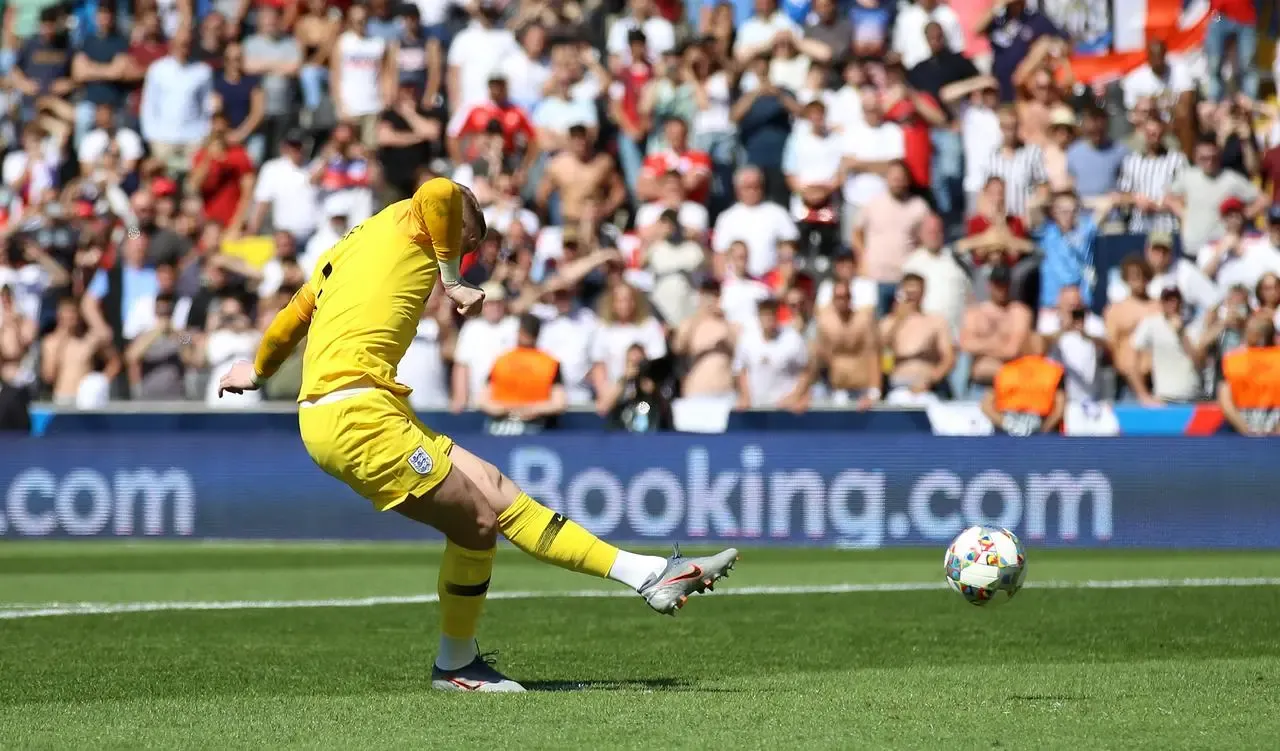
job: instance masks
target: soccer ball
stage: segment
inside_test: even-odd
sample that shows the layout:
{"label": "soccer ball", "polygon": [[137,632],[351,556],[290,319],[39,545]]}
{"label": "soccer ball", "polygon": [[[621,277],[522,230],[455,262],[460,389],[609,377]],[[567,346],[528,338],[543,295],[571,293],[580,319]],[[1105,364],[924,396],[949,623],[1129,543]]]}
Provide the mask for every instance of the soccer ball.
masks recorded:
{"label": "soccer ball", "polygon": [[950,586],[972,604],[980,606],[1006,601],[1014,596],[1022,586],[1026,575],[1026,560],[1022,545],[1013,533],[1003,528],[975,526],[962,531],[947,549],[944,561],[946,580]]}

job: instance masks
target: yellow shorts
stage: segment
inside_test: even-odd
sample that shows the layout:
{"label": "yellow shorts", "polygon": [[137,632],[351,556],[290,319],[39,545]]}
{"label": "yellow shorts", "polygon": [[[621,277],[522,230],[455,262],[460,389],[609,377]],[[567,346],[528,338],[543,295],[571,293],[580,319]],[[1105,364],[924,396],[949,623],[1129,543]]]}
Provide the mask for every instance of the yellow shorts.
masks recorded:
{"label": "yellow shorts", "polygon": [[454,443],[449,437],[434,432],[417,419],[407,401],[385,390],[376,388],[333,401],[299,407],[299,425],[302,438],[308,452],[318,466],[372,502],[379,511],[391,509],[411,496],[423,496],[445,479],[452,465],[448,454]]}

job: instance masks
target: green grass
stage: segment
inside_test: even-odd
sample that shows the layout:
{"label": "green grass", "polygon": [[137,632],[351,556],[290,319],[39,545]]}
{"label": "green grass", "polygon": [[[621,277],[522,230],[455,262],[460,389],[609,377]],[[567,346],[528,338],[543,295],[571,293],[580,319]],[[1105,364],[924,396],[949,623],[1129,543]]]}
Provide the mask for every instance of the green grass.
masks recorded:
{"label": "green grass", "polygon": [[[698,597],[676,620],[654,616],[637,598],[492,600],[482,627],[482,647],[502,649],[501,667],[537,691],[518,696],[441,695],[426,687],[436,636],[436,605],[137,613],[0,620],[0,748],[789,748],[1274,749],[1280,721],[1280,586],[1210,588],[1028,589],[1001,609],[976,609],[945,590],[873,593]],[[0,545],[0,610],[39,603],[343,598],[431,593],[440,549],[421,545],[8,544]],[[941,581],[941,551],[748,550],[727,589],[737,586]],[[1280,577],[1280,554],[1063,552],[1031,550],[1030,582],[1185,577]],[[499,554],[494,591],[608,589],[610,584],[551,570],[508,548]]]}

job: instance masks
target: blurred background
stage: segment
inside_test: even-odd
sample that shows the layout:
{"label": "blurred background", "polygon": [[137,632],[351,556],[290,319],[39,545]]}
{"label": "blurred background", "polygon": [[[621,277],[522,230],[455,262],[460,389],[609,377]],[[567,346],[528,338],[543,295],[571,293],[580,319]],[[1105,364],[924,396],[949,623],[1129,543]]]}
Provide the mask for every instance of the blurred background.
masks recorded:
{"label": "blurred background", "polygon": [[[399,373],[419,410],[450,413],[496,435],[578,426],[719,431],[747,411],[922,410],[936,432],[991,432],[983,404],[1003,368],[1027,354],[1065,367],[1068,430],[1105,434],[1179,423],[1155,407],[1213,425],[1223,356],[1244,343],[1250,320],[1280,318],[1280,124],[1273,95],[1274,4],[1242,0],[956,1],[806,0],[669,1],[234,0],[28,1],[3,3],[0,224],[0,423],[40,433],[63,417],[198,409],[287,412],[299,386],[297,355],[257,394],[218,401],[212,385],[234,359],[252,356],[262,330],[338,236],[433,175],[447,175],[477,192],[493,231],[464,273],[489,293],[482,318],[463,323],[434,295]],[[534,352],[556,360],[559,374],[547,384],[509,384],[494,363]]]}

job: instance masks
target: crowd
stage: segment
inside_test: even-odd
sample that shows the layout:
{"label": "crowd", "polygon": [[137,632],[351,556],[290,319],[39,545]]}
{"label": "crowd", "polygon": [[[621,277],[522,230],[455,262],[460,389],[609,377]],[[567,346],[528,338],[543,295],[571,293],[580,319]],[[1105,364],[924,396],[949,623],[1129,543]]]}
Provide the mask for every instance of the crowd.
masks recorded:
{"label": "crowd", "polygon": [[[1210,55],[1173,59],[1152,39],[1145,64],[1108,86],[1082,86],[1071,70],[1075,4],[1018,0],[746,0],[680,3],[675,0],[366,0],[75,0],[21,0],[6,5],[0,51],[0,149],[4,149],[0,212],[0,381],[56,403],[93,407],[111,400],[204,400],[225,407],[296,398],[301,360],[295,355],[261,393],[218,401],[213,384],[234,359],[251,357],[264,326],[312,271],[318,257],[347,230],[432,176],[447,175],[475,190],[492,231],[464,273],[488,294],[481,317],[464,323],[434,294],[399,373],[419,409],[478,409],[513,422],[544,420],[566,406],[590,406],[631,425],[669,423],[672,401],[728,401],[738,408],[863,407],[979,398],[1002,365],[1037,347],[1065,365],[1069,398],[1183,402],[1212,396],[1222,354],[1238,344],[1250,317],[1280,315],[1280,149],[1251,56],[1258,19],[1255,0],[1212,0]],[[494,367],[504,356],[536,350],[549,357],[545,396],[506,382],[529,368]],[[1100,247],[1124,237],[1135,251],[1104,270]],[[512,406],[512,393],[551,408]]]}

